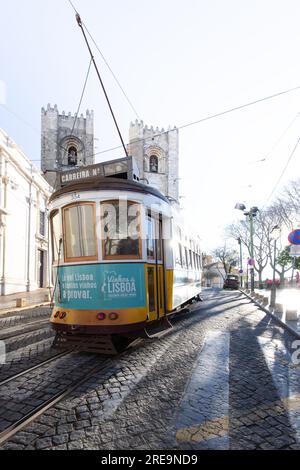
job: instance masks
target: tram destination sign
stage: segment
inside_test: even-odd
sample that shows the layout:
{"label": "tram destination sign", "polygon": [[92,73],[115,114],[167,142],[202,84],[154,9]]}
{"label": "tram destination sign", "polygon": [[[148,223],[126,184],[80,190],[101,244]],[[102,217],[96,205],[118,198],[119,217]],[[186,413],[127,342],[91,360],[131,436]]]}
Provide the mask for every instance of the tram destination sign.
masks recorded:
{"label": "tram destination sign", "polygon": [[88,178],[100,176],[104,176],[103,171],[103,165],[101,164],[94,164],[96,165],[92,165],[62,172],[60,176],[60,180],[61,186],[70,183],[80,180],[83,180]]}
{"label": "tram destination sign", "polygon": [[122,173],[122,177],[132,180],[138,180],[138,169],[133,157],[129,156],[129,157],[103,162],[97,164],[73,168],[60,172],[60,186],[62,187],[66,185],[77,181],[81,181],[90,178],[95,177],[120,176]]}

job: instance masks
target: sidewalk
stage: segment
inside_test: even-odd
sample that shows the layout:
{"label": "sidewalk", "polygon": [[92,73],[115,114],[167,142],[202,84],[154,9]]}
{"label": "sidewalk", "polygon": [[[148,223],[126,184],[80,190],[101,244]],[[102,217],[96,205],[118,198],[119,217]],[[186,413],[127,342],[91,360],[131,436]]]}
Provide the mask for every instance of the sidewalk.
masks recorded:
{"label": "sidewalk", "polygon": [[[250,298],[251,298],[254,303],[277,320],[282,326],[289,330],[293,333],[300,338],[300,290],[292,288],[288,288],[284,289],[276,289],[276,305],[281,304],[283,311],[278,311],[271,309],[269,304],[270,300],[271,290],[262,290],[256,289],[253,295],[260,295],[268,298],[268,302],[265,306],[262,301],[263,300],[253,297],[247,289],[242,289],[242,292]],[[295,320],[287,320],[286,317],[287,311],[294,311]]]}
{"label": "sidewalk", "polygon": [[[42,288],[29,292],[21,292],[13,294],[6,295],[4,296],[0,296],[0,314],[5,313],[11,311],[21,311],[31,307],[31,308],[38,305],[45,305],[49,304],[49,288]],[[16,303],[17,299],[24,299],[24,305],[21,307],[16,307]]]}

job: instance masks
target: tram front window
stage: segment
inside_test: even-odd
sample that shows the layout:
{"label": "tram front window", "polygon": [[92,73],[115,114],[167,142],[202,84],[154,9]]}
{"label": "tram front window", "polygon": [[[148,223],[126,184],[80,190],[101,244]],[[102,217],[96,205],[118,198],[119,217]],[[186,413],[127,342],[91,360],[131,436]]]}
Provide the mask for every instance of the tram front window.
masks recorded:
{"label": "tram front window", "polygon": [[123,200],[119,201],[106,201],[101,204],[101,213],[103,241],[102,242],[104,259],[141,258],[140,229],[140,205],[136,203]]}
{"label": "tram front window", "polygon": [[90,203],[85,203],[71,206],[64,209],[63,213],[65,248],[65,261],[70,261],[79,260],[83,258],[92,260],[97,259],[97,248],[95,230],[95,205]]}

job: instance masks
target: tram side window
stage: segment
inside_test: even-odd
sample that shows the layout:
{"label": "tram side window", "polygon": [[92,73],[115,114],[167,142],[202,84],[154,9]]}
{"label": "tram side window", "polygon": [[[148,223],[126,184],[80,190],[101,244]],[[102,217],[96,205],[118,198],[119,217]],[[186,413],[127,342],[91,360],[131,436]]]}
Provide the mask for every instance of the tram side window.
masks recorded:
{"label": "tram side window", "polygon": [[178,242],[176,242],[175,255],[175,263],[176,267],[182,267],[182,248],[180,243]]}
{"label": "tram side window", "polygon": [[57,210],[53,212],[52,212],[50,217],[51,223],[52,243],[52,252],[53,262],[58,260],[59,259],[60,239],[61,234],[60,219],[59,211]]}
{"label": "tram side window", "polygon": [[155,237],[156,233],[155,226],[155,219],[150,216],[150,214],[148,214],[147,219],[147,232],[146,236],[147,252],[147,258],[152,259],[156,258],[155,257]]}
{"label": "tram side window", "polygon": [[193,265],[192,267],[192,252],[193,251],[189,250],[188,263],[188,267],[192,269]]}
{"label": "tram side window", "polygon": [[155,223],[156,225],[156,233],[157,241],[156,239],[157,255],[157,260],[160,261],[162,260],[162,254],[163,256],[162,250],[163,252],[162,239],[162,220],[160,220],[157,218]]}
{"label": "tram side window", "polygon": [[199,262],[199,258],[198,254],[195,254],[196,260],[196,269],[199,270],[200,268]]}
{"label": "tram side window", "polygon": [[85,204],[80,204],[66,207],[63,212],[65,247],[65,261],[79,260],[83,258],[92,260],[97,259],[97,249],[95,229],[95,205],[87,203]]}
{"label": "tram side window", "polygon": [[184,247],[183,265],[186,268],[188,268],[188,251],[186,247]]}
{"label": "tram side window", "polygon": [[162,220],[160,220],[158,214],[154,218],[149,211],[147,218],[147,231],[146,236],[147,254],[147,258],[152,260],[155,259],[155,249],[156,251],[156,257],[158,261],[162,260],[163,253],[162,236]]}
{"label": "tram side window", "polygon": [[137,258],[141,258],[140,237],[140,205],[134,202],[112,200],[114,201],[106,201],[101,203],[101,210],[103,245],[103,257],[107,259]]}
{"label": "tram side window", "polygon": [[197,264],[197,256],[195,252],[193,252],[194,269],[196,270],[198,269]]}

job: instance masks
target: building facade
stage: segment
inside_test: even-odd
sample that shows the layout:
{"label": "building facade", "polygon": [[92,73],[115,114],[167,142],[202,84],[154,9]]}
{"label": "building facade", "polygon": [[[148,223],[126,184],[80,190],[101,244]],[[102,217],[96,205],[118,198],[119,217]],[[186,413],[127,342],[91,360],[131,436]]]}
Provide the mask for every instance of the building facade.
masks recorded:
{"label": "building facade", "polygon": [[175,127],[166,131],[162,129],[150,127],[150,128],[141,121],[136,121],[131,123],[129,131],[129,139],[128,152],[136,161],[139,171],[139,176],[142,183],[148,184],[156,188],[168,197],[178,202],[179,197],[178,190],[179,181],[178,172],[178,129]]}
{"label": "building facade", "polygon": [[52,189],[38,170],[6,133],[0,129],[0,295],[29,291],[48,286],[48,231],[47,202]]}
{"label": "building facade", "polygon": [[52,108],[49,103],[46,109],[42,108],[41,113],[41,168],[45,178],[52,187],[55,187],[58,172],[59,173],[77,167],[94,164],[94,118],[93,111],[86,111],[86,116],[81,115],[79,116],[70,113],[66,114],[64,111],[60,114],[56,105]]}

